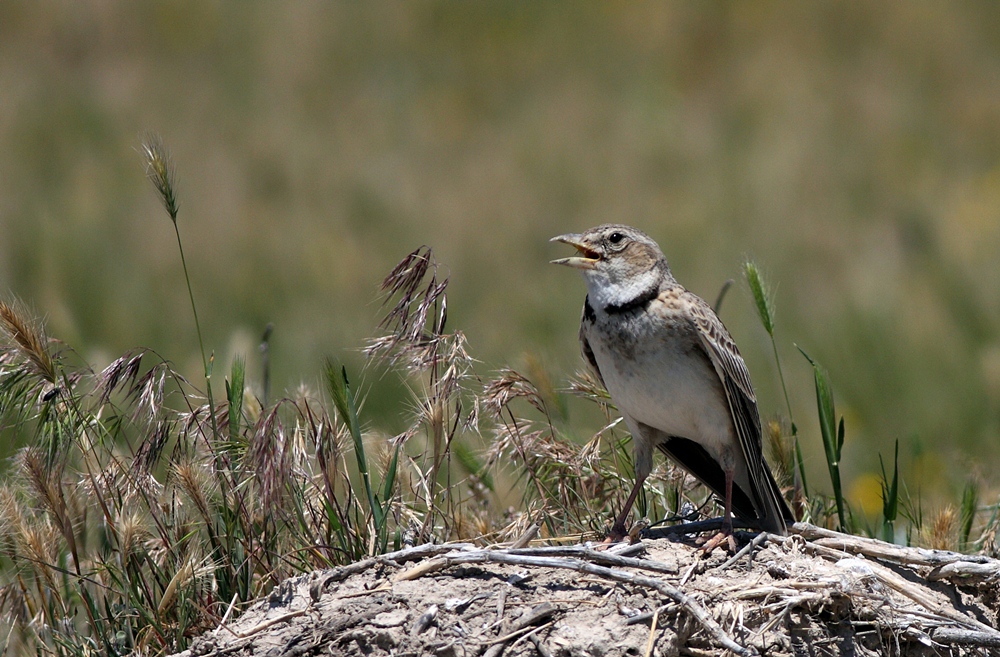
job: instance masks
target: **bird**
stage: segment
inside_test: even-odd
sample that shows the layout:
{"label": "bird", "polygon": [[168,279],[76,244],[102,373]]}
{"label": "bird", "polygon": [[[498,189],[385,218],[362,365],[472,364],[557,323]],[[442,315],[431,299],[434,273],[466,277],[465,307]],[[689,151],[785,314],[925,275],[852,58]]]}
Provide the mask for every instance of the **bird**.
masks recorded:
{"label": "bird", "polygon": [[731,335],[710,305],[677,282],[659,245],[645,233],[627,225],[605,224],[583,232],[556,236],[549,241],[568,244],[577,250],[576,255],[551,262],[580,270],[587,285],[579,336],[583,356],[611,397],[632,435],[636,480],[620,514],[615,519],[607,540],[617,542],[627,537],[626,522],[639,491],[653,468],[653,449],[659,449],[723,500],[722,530],[714,540],[713,548],[726,536],[732,547],[732,515],[767,533],[784,535],[794,519],[763,456],[760,420],[749,371]]}

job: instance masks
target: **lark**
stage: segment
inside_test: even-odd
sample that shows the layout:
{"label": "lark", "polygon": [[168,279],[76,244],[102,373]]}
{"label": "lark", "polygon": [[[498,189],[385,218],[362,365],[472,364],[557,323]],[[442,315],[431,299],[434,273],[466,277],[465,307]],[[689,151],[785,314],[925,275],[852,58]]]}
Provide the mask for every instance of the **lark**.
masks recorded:
{"label": "lark", "polygon": [[709,305],[675,281],[663,252],[653,239],[633,227],[608,224],[577,234],[566,234],[551,239],[576,247],[578,255],[553,261],[580,270],[588,287],[579,334],[583,355],[621,413],[633,439],[636,482],[608,537],[615,542],[627,536],[626,522],[639,490],[653,468],[653,450],[658,448],[723,500],[724,513],[721,537],[732,537],[732,514],[768,533],[784,534],[793,517],[763,457],[761,430],[756,400],[747,367],[727,329]]}

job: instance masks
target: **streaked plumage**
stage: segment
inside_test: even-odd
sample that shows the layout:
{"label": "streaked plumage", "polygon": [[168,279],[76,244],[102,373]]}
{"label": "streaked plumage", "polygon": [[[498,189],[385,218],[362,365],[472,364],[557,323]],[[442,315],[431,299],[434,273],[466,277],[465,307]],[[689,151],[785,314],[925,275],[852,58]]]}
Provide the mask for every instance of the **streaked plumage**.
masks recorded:
{"label": "streaked plumage", "polygon": [[[621,538],[625,532],[624,523],[639,489],[653,467],[652,450],[658,447],[726,502],[726,529],[731,532],[730,507],[738,517],[768,532],[784,534],[792,516],[763,457],[760,422],[749,372],[731,336],[710,306],[676,282],[658,245],[641,231],[624,225],[603,225],[581,233],[552,238],[578,248],[578,256],[552,261],[579,269],[589,286],[579,333],[583,354],[614,401],[633,435],[637,482],[613,528],[613,538]],[[731,494],[727,496],[727,474],[732,482]]]}

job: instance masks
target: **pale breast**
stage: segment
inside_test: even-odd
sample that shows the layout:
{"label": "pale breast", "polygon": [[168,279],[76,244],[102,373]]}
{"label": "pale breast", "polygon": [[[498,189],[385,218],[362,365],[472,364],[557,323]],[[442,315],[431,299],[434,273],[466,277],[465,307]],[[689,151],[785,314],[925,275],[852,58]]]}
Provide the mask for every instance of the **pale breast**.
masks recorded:
{"label": "pale breast", "polygon": [[735,435],[725,394],[718,376],[700,343],[692,323],[668,308],[661,307],[655,313],[645,309],[622,314],[608,315],[599,311],[585,330],[608,391],[620,410],[642,423],[658,429],[667,435],[687,438],[698,442],[719,460],[735,443]]}

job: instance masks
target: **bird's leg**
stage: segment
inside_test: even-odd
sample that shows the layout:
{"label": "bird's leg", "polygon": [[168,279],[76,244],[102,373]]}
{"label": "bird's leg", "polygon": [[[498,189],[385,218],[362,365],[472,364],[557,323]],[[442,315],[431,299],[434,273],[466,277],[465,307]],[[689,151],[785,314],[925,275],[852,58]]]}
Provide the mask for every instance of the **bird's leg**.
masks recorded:
{"label": "bird's leg", "polygon": [[733,472],[727,469],[725,472],[725,489],[724,512],[722,531],[726,535],[731,536],[733,532],[732,515],[732,498]]}
{"label": "bird's leg", "polygon": [[616,519],[610,533],[604,541],[610,543],[616,543],[621,541],[629,535],[626,522],[630,514],[631,509],[647,476],[637,476],[635,484],[628,497],[620,514]]}
{"label": "bird's leg", "polygon": [[736,544],[733,534],[732,509],[732,499],[733,471],[730,469],[725,469],[725,486],[724,513],[721,531],[708,541],[703,547],[704,555],[707,556],[724,541],[728,540],[728,544],[731,552],[736,552]]}

